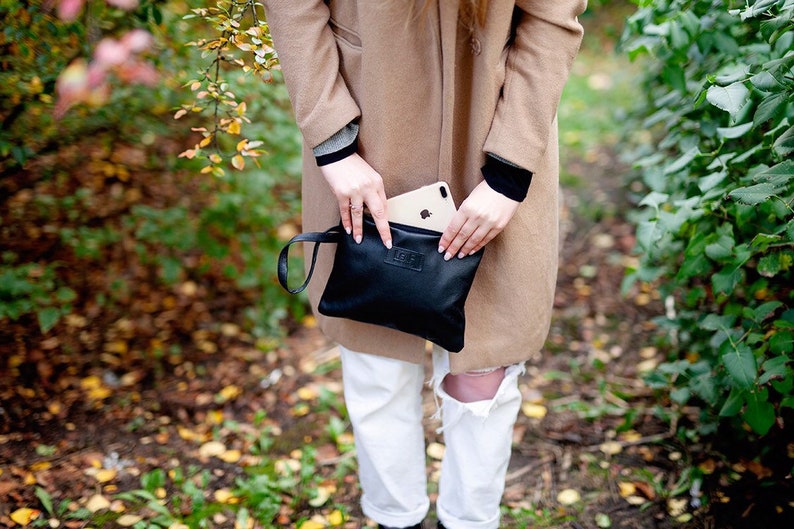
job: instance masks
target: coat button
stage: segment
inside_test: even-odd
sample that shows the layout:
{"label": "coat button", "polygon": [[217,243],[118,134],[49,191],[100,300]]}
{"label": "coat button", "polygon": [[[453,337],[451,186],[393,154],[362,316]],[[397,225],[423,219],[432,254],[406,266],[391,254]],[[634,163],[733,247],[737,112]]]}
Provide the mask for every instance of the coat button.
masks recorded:
{"label": "coat button", "polygon": [[482,49],[481,43],[479,39],[472,37],[470,41],[471,53],[475,55],[479,55],[481,53]]}

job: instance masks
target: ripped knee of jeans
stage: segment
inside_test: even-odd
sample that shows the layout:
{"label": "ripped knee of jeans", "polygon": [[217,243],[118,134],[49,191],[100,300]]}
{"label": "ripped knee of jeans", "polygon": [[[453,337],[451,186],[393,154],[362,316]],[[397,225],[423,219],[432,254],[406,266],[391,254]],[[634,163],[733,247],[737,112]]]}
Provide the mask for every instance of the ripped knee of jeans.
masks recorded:
{"label": "ripped knee of jeans", "polygon": [[485,400],[489,400],[495,397],[505,375],[506,367],[497,367],[480,370],[471,371],[456,375],[450,374],[446,375],[442,383],[444,389],[449,396],[463,403],[468,403]]}
{"label": "ripped knee of jeans", "polygon": [[[449,353],[437,347],[433,352],[433,375],[428,384],[432,387],[436,406],[436,412],[433,417],[438,420],[441,416],[443,402],[463,413],[469,413],[482,418],[487,418],[493,409],[508,400],[521,399],[521,395],[518,386],[518,377],[526,372],[524,363],[473,371],[459,375],[450,375]],[[449,387],[448,380],[450,376],[455,376],[471,380],[479,378],[478,375],[495,376],[498,380],[494,392],[484,399],[469,402],[465,402],[457,398],[457,394],[452,394],[448,391]]]}

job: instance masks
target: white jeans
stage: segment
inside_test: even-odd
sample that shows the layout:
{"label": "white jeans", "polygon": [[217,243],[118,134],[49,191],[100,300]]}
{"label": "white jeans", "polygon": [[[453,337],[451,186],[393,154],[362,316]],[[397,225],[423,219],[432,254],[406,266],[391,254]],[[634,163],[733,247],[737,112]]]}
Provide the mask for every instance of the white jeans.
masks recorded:
{"label": "white jeans", "polygon": [[[421,392],[424,379],[424,369],[422,365],[356,352],[341,347],[344,392],[347,409],[353,426],[359,466],[359,479],[363,493],[361,503],[364,514],[378,523],[393,527],[408,527],[423,521],[429,510],[426,475],[425,446]],[[442,387],[443,378],[449,373],[449,352],[434,349],[432,385],[436,396],[441,399],[440,411],[446,451],[443,459],[436,510],[439,520],[449,529],[495,529],[499,527],[501,497],[504,489],[504,480],[511,453],[512,430],[522,400],[517,381],[524,368],[520,365],[509,366],[495,396],[491,400],[463,403],[449,396]]]}

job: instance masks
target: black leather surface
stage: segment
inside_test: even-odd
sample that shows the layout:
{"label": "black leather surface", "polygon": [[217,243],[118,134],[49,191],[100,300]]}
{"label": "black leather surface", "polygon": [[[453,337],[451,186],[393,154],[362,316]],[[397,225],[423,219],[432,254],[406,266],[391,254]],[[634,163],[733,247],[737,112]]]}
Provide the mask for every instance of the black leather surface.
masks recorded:
{"label": "black leather surface", "polygon": [[363,242],[357,245],[352,238],[343,233],[338,243],[334,266],[319,305],[319,311],[327,316],[342,317],[392,328],[425,338],[452,352],[460,351],[464,344],[465,315],[464,305],[474,277],[482,257],[483,251],[462,259],[454,258],[447,262],[437,251],[441,234],[432,231],[391,223],[393,247],[390,251],[383,244],[371,219],[365,217]]}

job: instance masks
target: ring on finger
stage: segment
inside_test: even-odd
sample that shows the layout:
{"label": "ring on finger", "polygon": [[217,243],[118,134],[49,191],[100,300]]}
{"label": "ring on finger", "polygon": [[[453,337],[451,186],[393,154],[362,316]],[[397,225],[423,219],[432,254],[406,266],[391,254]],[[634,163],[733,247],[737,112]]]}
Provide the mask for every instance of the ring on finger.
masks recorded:
{"label": "ring on finger", "polygon": [[358,213],[362,211],[363,209],[363,204],[357,204],[359,205],[354,204],[350,204],[350,208],[351,212]]}

